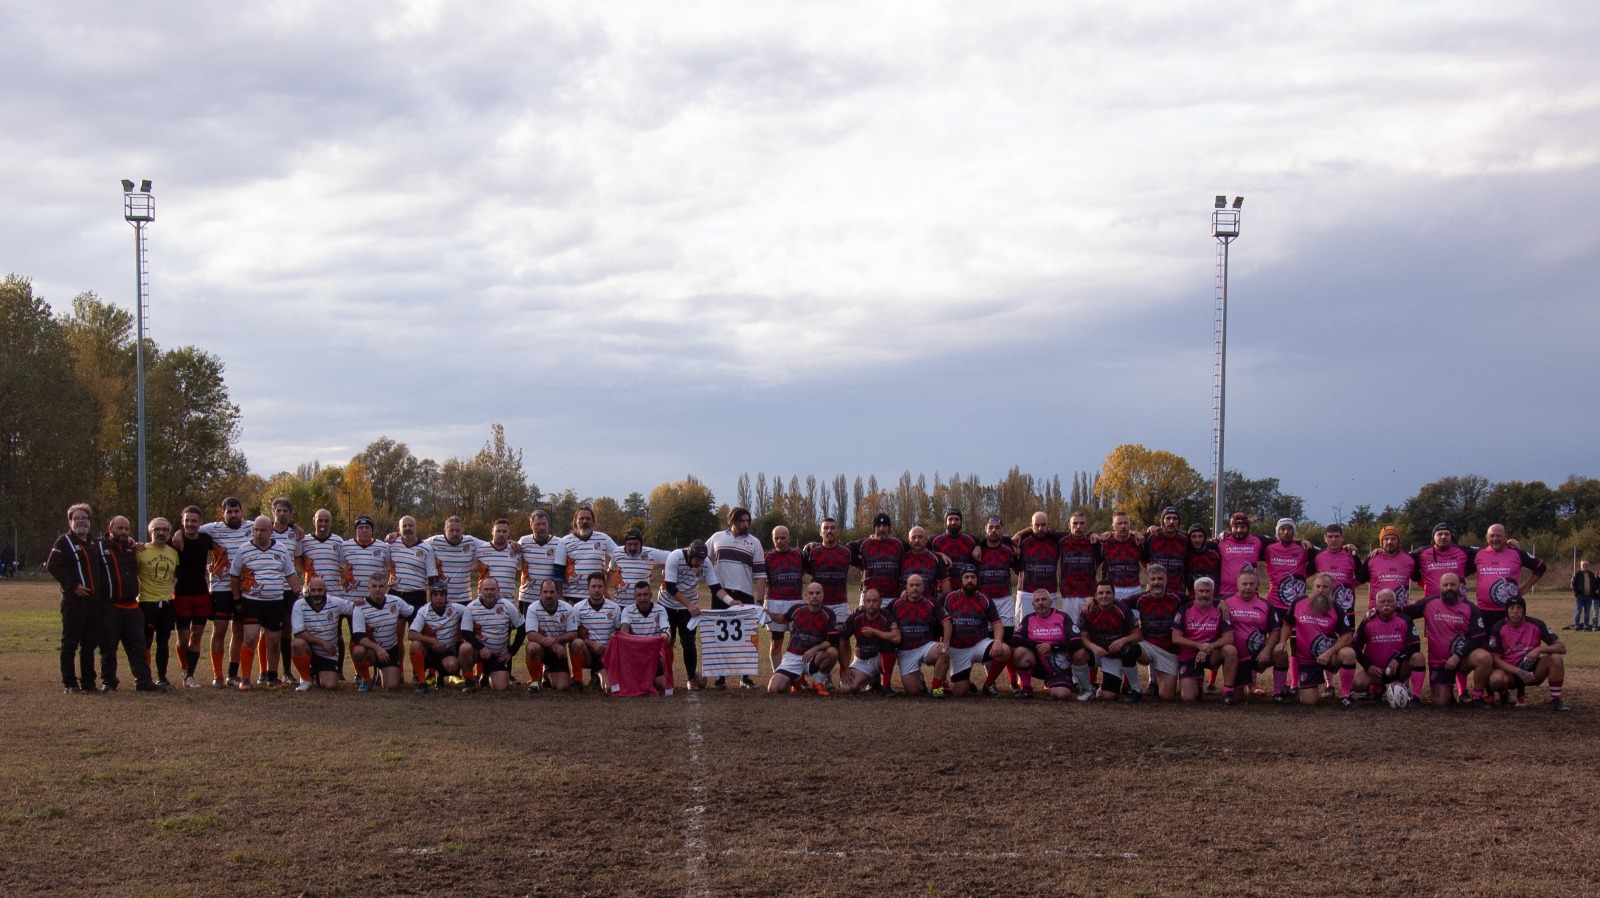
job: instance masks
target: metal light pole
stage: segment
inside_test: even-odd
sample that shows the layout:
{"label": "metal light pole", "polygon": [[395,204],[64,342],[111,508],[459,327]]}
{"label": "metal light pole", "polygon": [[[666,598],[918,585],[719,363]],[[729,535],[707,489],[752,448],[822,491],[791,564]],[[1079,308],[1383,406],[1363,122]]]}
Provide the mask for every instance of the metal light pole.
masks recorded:
{"label": "metal light pole", "polygon": [[1216,344],[1213,375],[1214,401],[1214,433],[1213,460],[1214,493],[1213,538],[1219,537],[1222,532],[1224,511],[1224,488],[1223,483],[1224,461],[1226,354],[1229,246],[1240,234],[1240,211],[1244,197],[1234,197],[1230,209],[1227,196],[1216,195],[1212,217],[1212,228],[1217,248],[1215,340]]}
{"label": "metal light pole", "polygon": [[154,221],[154,206],[150,180],[142,180],[136,189],[133,181],[124,179],[121,183],[124,191],[124,213],[126,221],[133,225],[135,234],[136,284],[136,385],[137,435],[137,523],[133,538],[142,539],[147,527],[147,485],[144,357],[145,319],[148,313],[148,263],[145,240],[144,225]]}

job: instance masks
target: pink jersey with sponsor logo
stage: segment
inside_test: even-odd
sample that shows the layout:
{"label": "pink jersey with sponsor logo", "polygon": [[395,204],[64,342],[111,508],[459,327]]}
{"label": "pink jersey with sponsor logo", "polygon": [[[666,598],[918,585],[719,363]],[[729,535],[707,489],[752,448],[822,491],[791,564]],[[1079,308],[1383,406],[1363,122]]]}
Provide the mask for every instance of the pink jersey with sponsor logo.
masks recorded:
{"label": "pink jersey with sponsor logo", "polygon": [[1507,546],[1499,550],[1486,547],[1478,550],[1472,559],[1476,574],[1475,598],[1479,609],[1503,611],[1507,601],[1513,594],[1520,594],[1518,588],[1523,570],[1527,569],[1542,575],[1546,569],[1544,563],[1522,550]]}
{"label": "pink jersey with sponsor logo", "polygon": [[1270,606],[1261,598],[1235,596],[1223,601],[1222,606],[1229,618],[1234,644],[1241,662],[1254,659],[1265,646],[1268,633],[1273,627],[1275,615]]}
{"label": "pink jersey with sponsor logo", "polygon": [[1221,581],[1219,585],[1220,595],[1225,598],[1234,595],[1239,574],[1246,566],[1253,566],[1261,563],[1264,544],[1260,537],[1251,534],[1239,539],[1230,533],[1217,542],[1216,547],[1221,559]]}
{"label": "pink jersey with sponsor logo", "polygon": [[1473,571],[1472,556],[1459,546],[1453,546],[1442,552],[1431,546],[1416,553],[1418,568],[1416,579],[1422,584],[1425,597],[1431,598],[1439,595],[1439,582],[1444,574],[1453,573],[1460,577],[1464,590],[1468,575]]}
{"label": "pink jersey with sponsor logo", "polygon": [[1384,668],[1397,656],[1414,652],[1421,646],[1414,621],[1404,614],[1396,613],[1387,622],[1380,615],[1374,615],[1361,622],[1356,635],[1355,647],[1364,662]]}
{"label": "pink jersey with sponsor logo", "polygon": [[1273,606],[1281,610],[1287,609],[1305,594],[1305,582],[1309,567],[1309,551],[1298,542],[1284,543],[1276,541],[1265,546],[1263,552],[1270,584],[1266,600]]}
{"label": "pink jersey with sponsor logo", "polygon": [[1405,608],[1409,595],[1409,586],[1413,579],[1417,564],[1415,557],[1408,553],[1398,551],[1393,555],[1388,555],[1380,551],[1367,560],[1369,582],[1369,598],[1368,609],[1369,615],[1375,608],[1375,598],[1377,593],[1384,589],[1391,589],[1396,594],[1397,607]]}
{"label": "pink jersey with sponsor logo", "polygon": [[1435,669],[1442,668],[1452,653],[1465,658],[1473,646],[1484,634],[1484,626],[1480,612],[1464,598],[1453,605],[1447,603],[1441,598],[1433,598],[1420,605],[1412,605],[1407,610],[1407,615],[1422,617],[1427,645],[1428,666]]}
{"label": "pink jersey with sponsor logo", "polygon": [[1340,636],[1351,631],[1349,619],[1330,603],[1328,610],[1319,613],[1311,608],[1312,601],[1309,596],[1298,600],[1288,612],[1292,627],[1292,641],[1295,661],[1303,665],[1320,663],[1316,659],[1335,644]]}
{"label": "pink jersey with sponsor logo", "polygon": [[1520,665],[1528,653],[1541,644],[1554,644],[1558,639],[1544,622],[1536,618],[1525,617],[1520,625],[1514,626],[1507,620],[1498,621],[1490,631],[1489,640],[1489,652],[1500,656],[1506,663]]}
{"label": "pink jersey with sponsor logo", "polygon": [[1029,613],[1019,626],[1017,635],[1030,644],[1047,644],[1052,645],[1064,643],[1077,638],[1077,634],[1065,616],[1059,611],[1053,611],[1048,615],[1042,615],[1037,612]]}
{"label": "pink jersey with sponsor logo", "polygon": [[1327,573],[1334,578],[1334,602],[1341,612],[1353,615],[1355,603],[1355,587],[1365,579],[1363,567],[1354,553],[1343,548],[1338,552],[1324,550],[1315,554],[1311,566],[1315,573]]}
{"label": "pink jersey with sponsor logo", "polygon": [[[1216,639],[1221,630],[1221,610],[1214,604],[1204,610],[1197,604],[1190,604],[1179,611],[1174,622],[1174,632],[1196,643],[1209,643]],[[1181,645],[1177,648],[1179,661],[1193,661],[1197,656],[1197,649]]]}

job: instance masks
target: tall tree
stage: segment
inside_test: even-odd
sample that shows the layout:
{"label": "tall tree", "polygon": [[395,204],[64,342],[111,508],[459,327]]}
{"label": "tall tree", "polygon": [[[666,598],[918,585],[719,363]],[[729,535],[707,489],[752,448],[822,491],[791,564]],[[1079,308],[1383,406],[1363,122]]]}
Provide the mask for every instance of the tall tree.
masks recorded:
{"label": "tall tree", "polygon": [[1237,471],[1225,470],[1224,474],[1225,508],[1222,516],[1225,522],[1230,513],[1242,511],[1250,515],[1253,520],[1264,522],[1269,528],[1277,519],[1286,517],[1299,521],[1304,519],[1304,499],[1281,491],[1279,479],[1274,477],[1253,480],[1245,478]]}
{"label": "tall tree", "polygon": [[1136,527],[1159,523],[1161,510],[1168,505],[1178,507],[1182,516],[1187,505],[1191,521],[1203,503],[1205,481],[1184,458],[1166,450],[1151,450],[1139,444],[1123,444],[1112,450],[1103,462],[1099,480],[1101,494],[1114,511],[1127,511]]}
{"label": "tall tree", "polygon": [[697,538],[704,538],[718,530],[718,520],[713,510],[714,498],[710,490],[691,475],[684,480],[660,484],[652,490],[649,499],[649,525],[645,532],[647,544],[661,548],[680,548]]}

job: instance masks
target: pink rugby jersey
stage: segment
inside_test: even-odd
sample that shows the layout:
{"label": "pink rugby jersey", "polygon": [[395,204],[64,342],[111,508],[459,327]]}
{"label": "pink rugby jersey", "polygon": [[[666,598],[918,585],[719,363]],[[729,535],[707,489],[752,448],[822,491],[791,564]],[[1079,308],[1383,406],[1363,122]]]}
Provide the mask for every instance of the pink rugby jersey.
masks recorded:
{"label": "pink rugby jersey", "polygon": [[1416,558],[1409,553],[1397,551],[1392,556],[1380,551],[1367,560],[1369,583],[1368,613],[1374,612],[1377,593],[1387,588],[1395,592],[1397,607],[1403,608],[1408,604],[1409,584],[1413,581],[1417,567]]}
{"label": "pink rugby jersey", "polygon": [[1042,645],[1061,645],[1078,639],[1079,635],[1071,623],[1060,611],[1053,611],[1048,615],[1042,615],[1037,612],[1030,613],[1024,617],[1017,630],[1017,636],[1031,647],[1036,648]]}
{"label": "pink rugby jersey", "polygon": [[1309,568],[1310,552],[1297,541],[1286,544],[1276,541],[1263,547],[1263,555],[1270,585],[1267,595],[1267,603],[1280,610],[1287,610],[1306,594],[1306,579]]}
{"label": "pink rugby jersey", "polygon": [[[1205,644],[1213,642],[1222,631],[1222,613],[1219,606],[1213,604],[1208,608],[1202,609],[1196,604],[1190,604],[1179,611],[1175,619],[1173,627],[1174,632],[1193,642]],[[1197,649],[1179,645],[1177,649],[1179,661],[1193,661],[1198,654]]]}
{"label": "pink rugby jersey", "polygon": [[1216,547],[1221,559],[1219,593],[1223,598],[1232,597],[1236,593],[1238,576],[1245,567],[1258,565],[1263,558],[1264,544],[1260,537],[1253,534],[1246,535],[1242,540],[1230,533],[1217,541]]}
{"label": "pink rugby jersey", "polygon": [[1342,549],[1337,552],[1324,550],[1314,553],[1311,564],[1314,573],[1327,573],[1334,578],[1333,603],[1345,614],[1353,616],[1355,605],[1355,587],[1367,580],[1366,567],[1354,552]]}
{"label": "pink rugby jersey", "polygon": [[1444,574],[1453,573],[1459,577],[1465,590],[1466,579],[1474,570],[1471,553],[1458,546],[1452,546],[1442,553],[1433,546],[1415,553],[1418,568],[1414,576],[1422,584],[1425,598],[1431,598],[1439,595],[1439,582]]}
{"label": "pink rugby jersey", "polygon": [[1452,605],[1437,597],[1420,604],[1409,605],[1405,613],[1413,618],[1422,617],[1427,645],[1427,661],[1430,668],[1441,669],[1453,653],[1463,658],[1484,638],[1484,626],[1481,614],[1472,604],[1464,599]]}
{"label": "pink rugby jersey", "polygon": [[1509,664],[1520,666],[1529,652],[1541,644],[1554,644],[1558,638],[1541,619],[1525,617],[1520,625],[1514,626],[1507,620],[1498,621],[1489,632],[1489,651]]}
{"label": "pink rugby jersey", "polygon": [[1229,619],[1235,647],[1241,662],[1253,660],[1265,647],[1271,630],[1275,628],[1276,616],[1272,608],[1261,598],[1235,596],[1223,601],[1222,606]]}
{"label": "pink rugby jersey", "polygon": [[1475,602],[1481,610],[1504,611],[1507,601],[1514,595],[1520,594],[1519,585],[1522,573],[1525,569],[1542,576],[1546,569],[1546,563],[1523,550],[1508,546],[1497,551],[1487,547],[1477,550],[1472,561],[1476,572]]}
{"label": "pink rugby jersey", "polygon": [[1415,623],[1408,615],[1397,613],[1386,621],[1379,615],[1374,615],[1362,621],[1357,629],[1354,647],[1362,664],[1386,668],[1397,656],[1408,656],[1420,650],[1420,640]]}
{"label": "pink rugby jersey", "polygon": [[1325,613],[1312,610],[1310,596],[1296,602],[1289,612],[1294,658],[1300,665],[1318,664],[1316,658],[1333,646],[1342,635],[1351,631],[1350,620],[1333,605]]}

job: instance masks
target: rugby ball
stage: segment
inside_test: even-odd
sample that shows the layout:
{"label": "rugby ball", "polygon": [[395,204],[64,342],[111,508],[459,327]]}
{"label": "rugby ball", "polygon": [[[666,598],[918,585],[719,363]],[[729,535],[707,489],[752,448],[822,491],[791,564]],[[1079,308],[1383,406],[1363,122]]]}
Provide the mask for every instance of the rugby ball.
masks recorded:
{"label": "rugby ball", "polygon": [[1385,692],[1385,699],[1390,708],[1399,709],[1407,707],[1411,699],[1411,694],[1407,685],[1402,682],[1394,682],[1389,685]]}

